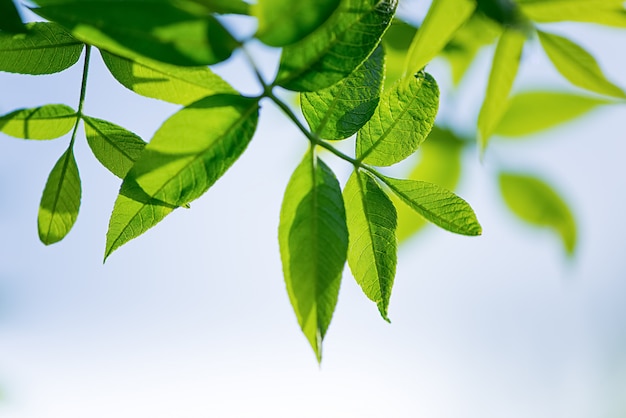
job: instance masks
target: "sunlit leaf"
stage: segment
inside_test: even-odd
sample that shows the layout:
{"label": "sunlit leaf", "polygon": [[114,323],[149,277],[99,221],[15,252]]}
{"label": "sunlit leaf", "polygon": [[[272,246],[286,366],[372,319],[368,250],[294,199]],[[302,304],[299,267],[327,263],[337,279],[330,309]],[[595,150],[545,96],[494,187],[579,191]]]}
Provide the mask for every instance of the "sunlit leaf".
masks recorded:
{"label": "sunlit leaf", "polygon": [[139,136],[119,126],[104,120],[84,116],[83,119],[87,141],[92,151],[96,157],[107,169],[120,178],[124,178],[137,159],[138,159],[146,144]]}
{"label": "sunlit leaf", "polygon": [[607,80],[594,57],[581,47],[568,39],[560,36],[541,31],[538,31],[539,38],[544,49],[549,58],[560,73],[573,84],[579,87],[601,94],[622,98],[626,98],[626,93],[620,88],[611,82]]}
{"label": "sunlit leaf", "polygon": [[320,362],[322,354],[322,342],[331,320],[337,301],[342,271],[346,261],[348,245],[348,235],[344,205],[340,187],[332,171],[319,159],[309,152],[294,172],[287,186],[281,210],[278,235],[284,276],[289,297],[301,328]]}
{"label": "sunlit leaf", "polygon": [[205,98],[184,108],[164,122],[142,153],[125,178],[111,216],[107,238],[105,258],[115,249],[154,226],[174,209],[200,197],[233,164],[246,148],[255,130],[258,117],[258,100],[232,95],[218,95]]}
{"label": "sunlit leaf", "polygon": [[0,31],[3,31],[11,33],[22,33],[26,32],[26,30],[19,13],[15,5],[12,0],[0,0]]}
{"label": "sunlit leaf", "polygon": [[234,89],[218,75],[214,73],[207,67],[183,67],[166,64],[145,58],[136,58],[132,60],[101,51],[104,62],[111,73],[121,84],[138,94],[145,96],[183,105],[189,104],[207,96],[219,93],[235,93]]}
{"label": "sunlit leaf", "polygon": [[507,205],[519,218],[531,224],[551,228],[560,236],[567,254],[572,255],[576,246],[576,222],[568,206],[553,188],[540,179],[531,176],[509,173],[501,173],[499,178],[502,195]]}
{"label": "sunlit leaf", "polygon": [[64,29],[55,23],[47,22],[27,23],[28,32],[16,34],[0,32],[0,71],[27,74],[49,74],[62,71],[74,65],[78,61],[84,45],[72,36]]}
{"label": "sunlit leaf", "polygon": [[506,110],[506,106],[510,92],[517,74],[525,40],[524,34],[514,29],[508,29],[503,32],[498,42],[494,56],[486,93],[478,118],[477,126],[478,136],[478,143],[482,152],[486,148],[489,138],[493,133]]}
{"label": "sunlit leaf", "polygon": [[473,210],[467,202],[453,193],[437,185],[424,181],[397,179],[381,176],[381,180],[406,204],[429,221],[448,231],[470,236],[475,236],[482,234],[482,229]]}
{"label": "sunlit leaf", "polygon": [[384,72],[384,53],[380,45],[365,62],[354,72],[348,77],[331,87],[313,92],[301,93],[301,106],[303,114],[312,130],[322,138],[333,140],[343,139],[351,136],[359,130],[372,116],[379,102]]}
{"label": "sunlit leaf", "polygon": [[324,23],[340,4],[340,0],[259,0],[252,9],[258,20],[258,26],[256,37],[266,44],[277,47],[291,44],[302,39]]}
{"label": "sunlit leaf", "polygon": [[382,317],[388,321],[388,306],[396,270],[397,258],[396,225],[397,227],[396,211],[394,205],[372,176],[367,173],[355,171],[346,184],[344,194],[347,222],[349,236],[348,263],[355,279],[369,299],[376,303]]}
{"label": "sunlit leaf", "polygon": [[438,109],[439,93],[435,80],[428,73],[420,73],[399,81],[381,97],[379,106],[370,120],[358,133],[356,145],[356,157],[369,165],[387,166],[401,161],[416,151],[431,130]]}
{"label": "sunlit leaf", "polygon": [[314,91],[331,86],[349,75],[367,58],[376,47],[391,21],[397,5],[397,0],[344,0],[332,16],[319,28],[301,41],[284,48],[276,80],[276,84],[288,89],[298,91]]}
{"label": "sunlit leaf", "polygon": [[70,147],[60,158],[52,169],[45,186],[40,204],[38,216],[38,231],[41,242],[47,245],[55,243],[63,239],[72,228],[77,218],[81,200],[81,183],[78,169],[72,149]]}
{"label": "sunlit leaf", "polygon": [[511,98],[507,110],[496,129],[495,134],[514,137],[528,135],[548,129],[577,118],[583,115],[599,106],[612,103],[612,101],[600,98],[561,92],[536,91],[520,93]]}
{"label": "sunlit leaf", "polygon": [[76,111],[68,106],[60,104],[51,104],[34,108],[17,110],[5,115],[0,116],[0,131],[8,135],[19,138],[35,140],[44,140],[57,138],[64,135],[70,131],[76,122]]}
{"label": "sunlit leaf", "polygon": [[626,27],[626,12],[624,9],[623,0],[527,0],[519,2],[523,12],[527,16],[532,20],[538,22],[558,22],[565,21],[594,23],[611,26]]}

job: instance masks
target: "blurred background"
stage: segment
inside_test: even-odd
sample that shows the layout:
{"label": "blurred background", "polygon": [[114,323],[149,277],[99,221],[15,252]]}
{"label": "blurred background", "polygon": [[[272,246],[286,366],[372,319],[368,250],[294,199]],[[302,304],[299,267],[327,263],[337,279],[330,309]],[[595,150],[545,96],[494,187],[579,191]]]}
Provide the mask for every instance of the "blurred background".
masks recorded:
{"label": "blurred background", "polygon": [[[626,416],[626,243],[623,121],[626,109],[620,104],[601,107],[568,124],[515,141],[494,136],[482,160],[471,146],[462,154],[463,173],[456,192],[474,207],[485,233],[479,238],[461,237],[430,226],[402,244],[389,314],[392,324],[385,323],[346,270],[336,312],[325,341],[321,368],[299,328],[284,287],[277,241],[278,216],[284,188],[308,143],[271,102],[263,102],[259,128],[245,155],[189,210],[177,210],[158,226],[120,249],[102,265],[107,222],[120,184],[93,157],[80,130],[75,150],[83,186],[82,207],[75,227],[63,241],[47,248],[38,241],[36,220],[39,201],[48,173],[69,142],[69,136],[52,141],[24,141],[0,134],[0,416],[8,418],[87,417],[483,417],[609,418]],[[568,257],[558,236],[549,230],[529,227],[508,210],[499,192],[496,174],[502,169],[534,174],[550,183],[568,203],[577,222],[579,241],[574,257]],[[178,107],[130,93],[109,75],[97,52],[93,54],[84,113],[114,122],[148,139]],[[454,89],[449,63],[439,58],[428,66],[442,90],[439,121],[467,135],[473,135],[493,52],[493,44],[481,50],[458,87]],[[50,103],[78,104],[81,64],[51,77],[0,73],[0,113]],[[624,87],[626,31],[589,24],[551,25],[593,53],[609,79]],[[514,91],[542,88],[574,91],[551,66],[535,39],[526,46]],[[214,70],[245,93],[256,94],[260,90],[240,53]],[[275,72],[279,53],[254,43],[249,47],[268,79]],[[427,2],[409,1],[402,3],[404,17],[419,22],[427,9]],[[324,156],[344,185],[350,168],[328,155]],[[247,23],[231,17],[226,23],[245,34]]]}

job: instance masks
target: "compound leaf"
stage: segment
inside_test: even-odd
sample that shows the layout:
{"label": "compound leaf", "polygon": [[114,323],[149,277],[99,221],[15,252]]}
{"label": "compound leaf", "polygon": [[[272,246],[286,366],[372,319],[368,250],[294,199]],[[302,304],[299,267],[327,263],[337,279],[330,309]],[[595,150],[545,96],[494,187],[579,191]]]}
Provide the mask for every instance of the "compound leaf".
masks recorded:
{"label": "compound leaf", "polygon": [[281,210],[278,234],[283,271],[288,294],[300,326],[313,349],[319,362],[322,355],[322,342],[331,320],[337,301],[342,271],[346,261],[348,245],[348,235],[344,205],[339,184],[332,171],[310,151],[294,172],[287,186]]}
{"label": "compound leaf", "polygon": [[12,33],[23,33],[27,31],[23,23],[19,13],[15,5],[12,0],[0,0],[0,31],[4,31]]}
{"label": "compound leaf", "polygon": [[0,131],[8,135],[19,138],[35,140],[45,140],[57,138],[66,134],[72,129],[76,122],[76,111],[68,106],[61,104],[50,104],[34,108],[24,109],[20,109],[0,117]]}
{"label": "compound leaf", "polygon": [[217,181],[245,150],[255,130],[258,118],[258,100],[235,95],[216,95],[202,99],[184,108],[165,121],[148,144],[125,178],[111,216],[107,238],[105,258],[121,245],[138,236],[159,222],[174,209],[200,197]]}
{"label": "compound leaf", "polygon": [[382,317],[388,321],[388,306],[396,270],[397,258],[397,252],[396,229],[397,225],[396,212],[394,205],[372,176],[367,173],[355,171],[348,180],[344,190],[344,196],[348,229],[349,233],[348,263],[355,279],[369,299],[376,303]]}

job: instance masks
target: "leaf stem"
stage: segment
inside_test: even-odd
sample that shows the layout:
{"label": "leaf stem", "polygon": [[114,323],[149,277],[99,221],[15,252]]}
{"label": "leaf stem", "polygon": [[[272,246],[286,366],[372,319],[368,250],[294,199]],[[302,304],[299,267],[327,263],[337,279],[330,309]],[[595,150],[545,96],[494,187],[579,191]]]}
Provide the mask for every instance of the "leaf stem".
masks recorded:
{"label": "leaf stem", "polygon": [[91,52],[91,46],[87,44],[86,46],[81,86],[78,109],[77,108],[76,121],[73,130],[69,146],[69,148],[73,148],[75,140],[78,127],[83,115],[83,108],[86,94],[86,90],[89,67],[90,58]]}

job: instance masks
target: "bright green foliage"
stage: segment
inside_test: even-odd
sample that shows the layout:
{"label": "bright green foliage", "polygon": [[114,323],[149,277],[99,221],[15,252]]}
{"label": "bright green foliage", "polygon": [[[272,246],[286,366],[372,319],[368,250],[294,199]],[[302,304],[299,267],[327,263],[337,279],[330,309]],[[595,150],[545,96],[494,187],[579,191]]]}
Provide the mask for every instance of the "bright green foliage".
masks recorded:
{"label": "bright green foliage", "polygon": [[354,71],[371,53],[375,49],[390,23],[397,6],[397,0],[343,0],[336,12],[317,30],[301,41],[283,48],[276,84],[288,89],[298,91],[314,91],[328,87],[340,81]]}
{"label": "bright green foliage", "polygon": [[416,151],[431,130],[438,109],[439,91],[435,81],[428,73],[419,73],[414,76],[410,76],[398,82],[381,97],[380,104],[370,121],[359,131],[356,144],[356,155],[363,162],[379,166],[388,166],[401,161]]}
{"label": "bright green foliage", "polygon": [[410,47],[406,62],[407,74],[415,73],[422,70],[427,63],[443,50],[458,28],[462,25],[469,19],[476,7],[476,2],[472,0],[434,0],[419,30],[415,36]]}
{"label": "bright green foliage", "polygon": [[278,234],[284,275],[288,294],[301,328],[320,362],[322,354],[322,341],[332,318],[337,301],[343,267],[346,261],[348,246],[348,234],[344,204],[339,184],[332,171],[310,151],[294,172],[287,186],[281,210]]}
{"label": "bright green foliage", "polygon": [[[87,43],[125,57],[133,58],[139,55],[176,65],[187,66],[213,64],[227,59],[238,44],[217,20],[192,2],[159,0],[118,1],[114,0],[69,0],[58,4],[54,3],[33,9],[39,15],[62,24],[77,38]],[[39,0],[40,4],[47,3]]]}
{"label": "bright green foliage", "polygon": [[539,38],[544,49],[549,58],[560,73],[573,84],[579,87],[601,94],[622,98],[626,98],[626,93],[620,88],[606,79],[594,57],[581,47],[573,42],[563,37],[538,30]]}
{"label": "bright green foliage", "polygon": [[302,39],[320,26],[339,6],[340,0],[259,0],[252,9],[258,20],[258,26],[256,37],[268,45],[279,47],[294,43]]}
{"label": "bright green foliage", "polygon": [[83,119],[87,141],[97,159],[113,174],[123,179],[131,168],[142,152],[146,144],[139,136],[119,126],[104,120],[84,116]]}
{"label": "bright green foliage", "polygon": [[12,33],[22,33],[26,31],[19,14],[12,0],[0,0],[0,31],[4,31]]}
{"label": "bright green foliage", "polygon": [[330,87],[313,92],[301,93],[301,105],[303,114],[312,130],[322,138],[333,140],[343,139],[351,136],[359,130],[372,116],[378,104],[381,91],[384,72],[384,52],[380,45],[372,54],[358,69],[345,79]]}
{"label": "bright green foliage", "polygon": [[494,132],[499,135],[517,137],[531,134],[548,129],[577,118],[600,106],[612,103],[612,101],[600,98],[562,92],[537,91],[520,93],[511,98],[507,110]]}
{"label": "bright green foliage", "polygon": [[60,158],[52,169],[45,186],[40,204],[38,216],[38,230],[40,241],[46,245],[54,244],[64,238],[73,226],[77,218],[81,199],[81,185],[79,172],[71,146]]}
{"label": "bright green foliage", "polygon": [[344,190],[344,196],[349,237],[348,262],[353,275],[367,297],[376,303],[383,318],[388,321],[388,306],[396,270],[397,256],[396,228],[397,226],[396,211],[392,202],[370,174],[360,171],[354,171],[347,183]]}
{"label": "bright green foliage", "polygon": [[214,73],[207,67],[183,67],[166,64],[145,58],[128,59],[102,51],[100,52],[107,67],[116,80],[129,89],[140,95],[163,100],[168,102],[185,105],[189,104],[207,96],[220,93],[237,93],[234,89],[219,76]]}
{"label": "bright green foliage", "polygon": [[16,34],[0,32],[0,71],[27,74],[50,74],[62,71],[74,65],[78,61],[84,45],[74,38],[58,24],[50,22],[39,22],[26,24],[27,32]]}
{"label": "bright green foliage", "polygon": [[485,98],[478,117],[477,127],[478,133],[478,142],[482,152],[486,148],[489,138],[493,133],[506,110],[509,94],[512,88],[518,69],[525,40],[525,36],[520,32],[514,29],[508,29],[503,32],[500,38],[495,52]]}
{"label": "bright green foliage", "polygon": [[47,140],[57,138],[64,135],[70,131],[76,122],[76,111],[68,106],[61,104],[51,104],[35,108],[25,109],[20,109],[0,117],[0,132],[19,138],[35,140]]}
{"label": "bright green foliage", "polygon": [[621,27],[626,27],[626,14],[622,0],[524,0],[519,2],[523,13],[531,19],[537,22],[559,22],[566,21],[595,23],[605,25]]}
{"label": "bright green foliage", "polygon": [[481,235],[482,230],[474,212],[468,203],[453,193],[437,185],[423,181],[397,179],[386,177],[381,177],[385,184],[406,204],[429,221],[451,232],[471,236]]}
{"label": "bright green foliage", "polygon": [[561,237],[565,250],[569,255],[573,255],[576,245],[576,225],[575,220],[567,205],[554,189],[538,178],[530,176],[508,173],[501,173],[499,178],[502,195],[509,208],[521,219],[531,224],[551,228]]}
{"label": "bright green foliage", "polygon": [[105,258],[115,249],[146,231],[160,221],[174,209],[196,199],[206,192],[213,183],[222,176],[225,172],[245,150],[255,130],[258,117],[258,101],[235,95],[217,95],[205,98],[186,107],[169,118],[156,133],[126,176],[123,183],[112,213],[108,231]]}

